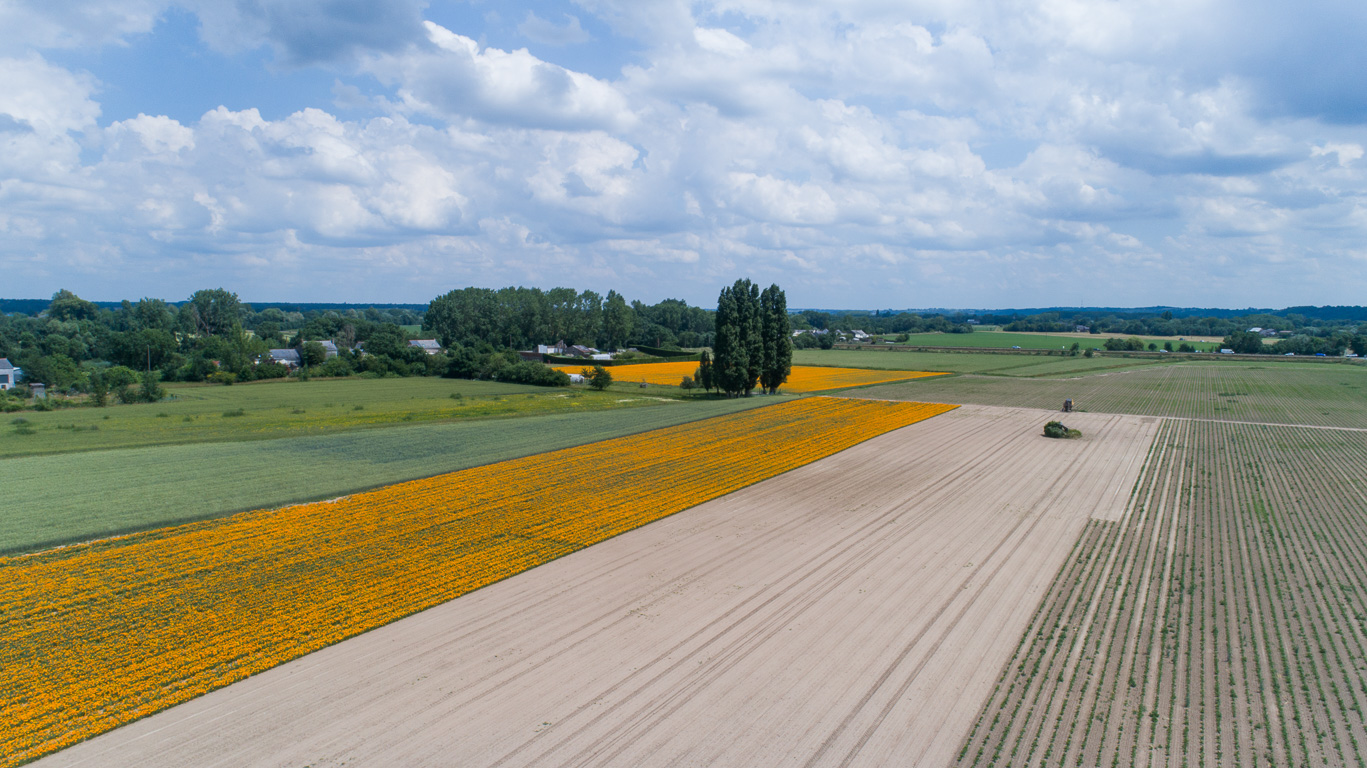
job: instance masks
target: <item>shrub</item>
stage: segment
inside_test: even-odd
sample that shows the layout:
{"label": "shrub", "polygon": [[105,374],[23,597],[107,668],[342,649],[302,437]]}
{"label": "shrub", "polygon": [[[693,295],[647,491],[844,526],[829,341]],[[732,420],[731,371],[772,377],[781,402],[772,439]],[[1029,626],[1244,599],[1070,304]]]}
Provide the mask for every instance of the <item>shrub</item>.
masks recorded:
{"label": "shrub", "polygon": [[1062,422],[1056,421],[1050,421],[1044,427],[1043,433],[1045,437],[1061,439],[1076,438],[1081,436],[1081,431],[1067,428]]}
{"label": "shrub", "polygon": [[353,367],[348,361],[340,356],[327,359],[324,363],[315,370],[316,375],[331,377],[344,377],[353,374]]}
{"label": "shrub", "polygon": [[207,382],[222,384],[226,386],[234,384],[238,378],[235,373],[224,371],[218,371],[205,376]]}
{"label": "shrub", "polygon": [[225,418],[240,417],[245,415],[245,410],[240,408],[223,412],[222,415]]}
{"label": "shrub", "polygon": [[590,387],[600,391],[604,390],[613,383],[613,379],[612,374],[605,368],[600,365],[595,365],[586,377]]}
{"label": "shrub", "polygon": [[288,374],[290,370],[285,366],[279,363],[271,362],[262,362],[253,369],[253,378],[258,379],[285,378]]}

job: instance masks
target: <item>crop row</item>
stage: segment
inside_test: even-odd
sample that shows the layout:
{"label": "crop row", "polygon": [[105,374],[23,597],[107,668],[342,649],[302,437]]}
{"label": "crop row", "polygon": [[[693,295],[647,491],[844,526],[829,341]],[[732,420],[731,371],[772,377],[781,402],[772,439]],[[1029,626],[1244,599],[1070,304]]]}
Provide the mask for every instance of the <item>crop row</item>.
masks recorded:
{"label": "crop row", "polygon": [[[879,370],[811,366],[794,366],[781,392],[806,393],[908,380],[944,375],[932,372]],[[611,370],[617,381],[673,386],[678,385],[685,376],[693,377],[698,367],[698,362],[646,363]],[[578,373],[584,370],[584,365],[572,366],[552,366],[569,373]]]}
{"label": "crop row", "polygon": [[826,456],[878,435],[950,410],[955,406],[812,398],[408,482],[332,501],[252,512],[0,561],[0,765],[18,764],[644,524]]}
{"label": "crop row", "polygon": [[1126,766],[1144,762],[1175,766],[1284,765],[1302,766],[1361,765],[1367,760],[1367,736],[1362,713],[1367,703],[1367,462],[1367,433],[1256,425],[1166,421],[1162,427],[1124,517],[1117,523],[1091,523],[1042,605],[959,754],[961,765],[1033,765]]}

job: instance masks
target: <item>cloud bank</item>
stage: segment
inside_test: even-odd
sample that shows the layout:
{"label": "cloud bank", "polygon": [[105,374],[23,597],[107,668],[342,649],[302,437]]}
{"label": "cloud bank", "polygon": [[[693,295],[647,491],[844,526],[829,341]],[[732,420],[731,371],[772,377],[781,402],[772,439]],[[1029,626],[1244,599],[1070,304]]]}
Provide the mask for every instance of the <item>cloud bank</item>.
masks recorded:
{"label": "cloud bank", "polygon": [[[1367,280],[1367,172],[1361,127],[1367,120],[1367,91],[1357,81],[1367,46],[1363,9],[1348,3],[1296,10],[1272,3],[1048,0],[1034,4],[859,1],[825,4],[746,0],[700,3],[587,0],[550,10],[509,6],[454,21],[413,0],[161,3],[82,3],[59,15],[40,3],[8,4],[0,24],[25,24],[33,33],[0,45],[0,265],[6,296],[41,296],[66,286],[95,298],[183,294],[217,284],[254,299],[421,301],[455,286],[524,284],[611,288],[652,301],[669,295],[710,303],[720,285],[742,275],[785,284],[794,305],[886,307],[1165,303],[1228,306],[1363,302]],[[298,109],[268,117],[251,105],[224,106],[196,115],[103,115],[100,93],[121,86],[119,69],[72,64],[72,49],[158,52],[159,19],[172,10],[198,18],[197,36],[181,47],[260,63],[297,92]],[[333,79],[329,91],[309,90],[320,72]],[[202,66],[193,55],[167,66]]]}

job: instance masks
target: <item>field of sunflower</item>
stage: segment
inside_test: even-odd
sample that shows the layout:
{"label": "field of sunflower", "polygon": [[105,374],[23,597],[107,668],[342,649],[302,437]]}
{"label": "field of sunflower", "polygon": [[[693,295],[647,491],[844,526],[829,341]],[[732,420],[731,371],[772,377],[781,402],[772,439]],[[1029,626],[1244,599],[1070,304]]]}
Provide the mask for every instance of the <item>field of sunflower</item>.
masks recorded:
{"label": "field of sunflower", "polygon": [[[242,514],[0,560],[0,766],[16,765],[666,516],[832,454],[865,440],[953,409],[948,405],[822,398],[803,399],[602,442],[535,455],[390,486],[336,500]],[[573,477],[564,485],[545,482],[550,477]]]}
{"label": "field of sunflower", "polygon": [[[945,374],[934,372],[879,370],[810,366],[793,366],[787,381],[779,392],[806,393],[901,381]],[[648,384],[677,386],[685,376],[693,376],[698,367],[698,362],[653,363],[610,368],[615,381],[634,383],[643,381]],[[585,369],[584,365],[553,366],[568,373],[579,373]]]}

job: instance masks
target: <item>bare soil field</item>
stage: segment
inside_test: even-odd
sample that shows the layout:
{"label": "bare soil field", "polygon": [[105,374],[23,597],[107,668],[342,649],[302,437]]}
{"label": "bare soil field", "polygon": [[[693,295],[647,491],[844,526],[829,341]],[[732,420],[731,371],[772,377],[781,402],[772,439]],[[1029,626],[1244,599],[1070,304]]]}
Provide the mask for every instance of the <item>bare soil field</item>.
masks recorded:
{"label": "bare soil field", "polygon": [[1367,431],[1171,420],[1163,425],[1130,507],[1118,523],[1092,522],[1011,659],[959,756],[959,765],[1068,766],[1359,766],[1367,763],[1363,709],[1367,702]]}
{"label": "bare soil field", "polygon": [[1237,421],[1367,428],[1367,366],[1352,364],[1239,363],[1221,362],[1154,366],[1141,369],[1101,373],[1065,379],[1020,379],[966,375],[883,385],[848,393],[855,397],[1060,409],[1065,398],[1072,398],[1078,410]]}
{"label": "bare soil field", "polygon": [[969,406],[884,435],[833,456],[643,527],[69,748],[36,763],[43,766],[326,765],[944,765],[953,761],[999,675],[1090,520],[1122,516],[1159,424],[1153,418],[1082,413],[1069,421],[1085,438],[1061,442],[1038,436],[1050,413]]}

